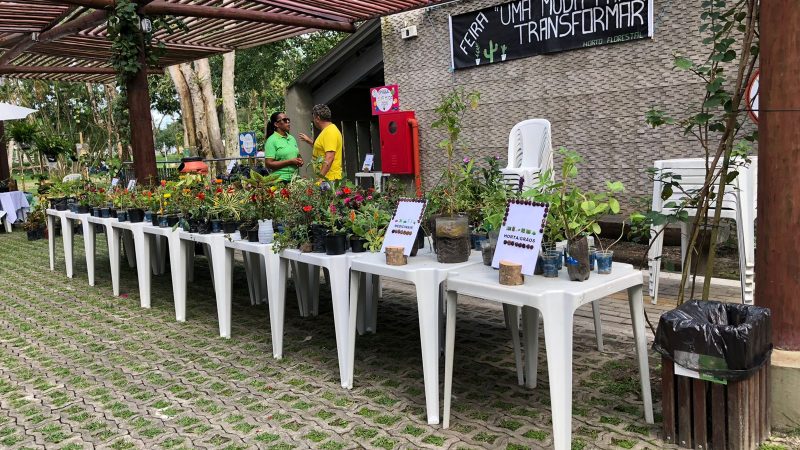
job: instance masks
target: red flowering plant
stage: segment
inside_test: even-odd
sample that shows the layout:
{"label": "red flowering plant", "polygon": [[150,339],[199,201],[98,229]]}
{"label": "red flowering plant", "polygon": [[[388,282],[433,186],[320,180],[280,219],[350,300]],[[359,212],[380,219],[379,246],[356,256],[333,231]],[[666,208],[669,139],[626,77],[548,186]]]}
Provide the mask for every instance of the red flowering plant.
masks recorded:
{"label": "red flowering plant", "polygon": [[249,177],[241,179],[242,188],[247,192],[250,203],[248,206],[248,219],[253,221],[261,219],[275,219],[276,213],[276,195],[281,195],[281,193],[288,195],[288,189],[284,188],[279,189],[278,183],[279,179],[279,175],[262,175],[255,171],[251,171]]}

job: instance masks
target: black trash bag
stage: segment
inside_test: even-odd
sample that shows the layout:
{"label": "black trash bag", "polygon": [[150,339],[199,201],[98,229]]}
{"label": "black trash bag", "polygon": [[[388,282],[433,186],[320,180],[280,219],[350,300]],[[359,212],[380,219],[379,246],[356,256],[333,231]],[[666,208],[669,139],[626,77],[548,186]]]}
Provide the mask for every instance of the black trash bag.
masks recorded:
{"label": "black trash bag", "polygon": [[653,346],[654,350],[685,368],[725,380],[738,380],[747,378],[758,370],[768,361],[772,349],[771,334],[771,313],[769,309],[751,305],[693,300],[663,314],[660,319]]}

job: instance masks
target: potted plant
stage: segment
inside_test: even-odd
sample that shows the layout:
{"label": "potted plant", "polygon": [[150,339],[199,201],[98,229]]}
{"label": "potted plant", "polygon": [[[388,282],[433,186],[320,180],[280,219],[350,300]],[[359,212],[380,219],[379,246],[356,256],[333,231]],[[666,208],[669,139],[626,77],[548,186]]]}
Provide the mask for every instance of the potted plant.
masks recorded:
{"label": "potted plant", "polygon": [[460,136],[462,129],[461,121],[465,113],[470,109],[475,109],[480,96],[478,92],[466,93],[463,88],[459,90],[454,90],[443,98],[441,104],[435,109],[438,119],[432,123],[432,128],[441,128],[445,130],[446,138],[438,145],[446,151],[447,162],[443,175],[443,184],[434,192],[439,201],[436,210],[430,212],[439,216],[434,218],[433,233],[435,237],[437,257],[437,261],[444,263],[456,263],[466,261],[469,257],[471,249],[469,221],[466,215],[458,214],[462,211],[460,207],[465,205],[458,201],[465,196],[464,189],[462,172],[454,166],[454,158],[457,150],[462,148]]}
{"label": "potted plant", "polygon": [[562,236],[567,240],[567,258],[566,263],[570,279],[574,281],[583,281],[589,278],[590,270],[588,236],[592,234],[600,234],[601,230],[598,220],[604,214],[618,214],[620,210],[619,202],[614,196],[624,190],[621,181],[606,182],[607,191],[599,193],[582,190],[575,185],[578,174],[577,166],[583,160],[576,152],[563,149],[559,149],[563,161],[560,172],[560,179],[556,180],[551,169],[542,174],[538,185],[524,193],[523,197],[532,198],[537,201],[549,203],[548,224],[546,234],[552,241]]}
{"label": "potted plant", "polygon": [[275,195],[289,196],[289,190],[285,187],[278,189],[278,184],[280,179],[278,175],[261,175],[258,171],[251,170],[249,177],[242,179],[242,183],[250,193],[250,199],[254,206],[254,218],[257,222],[254,227],[256,234],[256,238],[255,242],[266,244],[272,243],[274,236],[274,227],[273,220],[276,216],[275,214],[276,202]]}
{"label": "potted plant", "polygon": [[391,215],[388,211],[373,204],[368,204],[363,206],[356,211],[354,210],[350,212],[348,220],[356,240],[351,240],[351,246],[356,253],[357,247],[362,247],[371,252],[379,252],[382,246],[385,232],[391,220]]}
{"label": "potted plant", "polygon": [[22,225],[27,234],[27,239],[30,241],[42,239],[44,238],[44,233],[46,221],[46,215],[40,203],[30,214],[28,214],[26,222]]}

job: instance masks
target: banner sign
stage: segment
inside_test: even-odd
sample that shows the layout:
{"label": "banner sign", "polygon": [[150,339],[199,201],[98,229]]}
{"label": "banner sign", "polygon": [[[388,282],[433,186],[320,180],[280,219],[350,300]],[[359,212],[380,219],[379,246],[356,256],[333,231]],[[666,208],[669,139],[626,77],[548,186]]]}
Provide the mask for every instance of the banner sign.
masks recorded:
{"label": "banner sign", "polygon": [[240,157],[251,157],[256,156],[257,150],[256,151],[257,145],[256,136],[255,132],[243,132],[239,134]]}
{"label": "banner sign", "polygon": [[411,253],[423,216],[426,205],[426,200],[422,199],[417,199],[401,198],[393,218],[390,222],[386,231],[381,252],[385,252],[386,246],[400,246],[404,247],[404,253],[407,257]]}
{"label": "banner sign", "polygon": [[502,226],[500,230],[497,245],[492,263],[492,268],[499,268],[499,262],[506,260],[522,265],[522,274],[527,275],[533,275],[541,247],[549,204],[522,200],[511,200],[508,204]]}
{"label": "banner sign", "polygon": [[543,54],[616,43],[653,37],[653,0],[518,0],[450,17],[450,33],[452,68],[460,69]]}
{"label": "banner sign", "polygon": [[396,112],[400,110],[399,97],[399,90],[398,85],[390,85],[373,88],[370,88],[370,95],[372,108],[372,115],[378,115],[392,112]]}

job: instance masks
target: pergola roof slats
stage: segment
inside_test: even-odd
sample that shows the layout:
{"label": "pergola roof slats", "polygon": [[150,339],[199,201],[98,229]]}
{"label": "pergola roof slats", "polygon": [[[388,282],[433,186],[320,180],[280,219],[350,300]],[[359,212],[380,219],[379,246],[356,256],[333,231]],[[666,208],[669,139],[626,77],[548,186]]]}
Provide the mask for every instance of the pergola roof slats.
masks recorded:
{"label": "pergola roof slats", "polygon": [[[150,16],[169,14],[183,21],[189,30],[172,33],[160,32],[155,37],[165,44],[166,51],[159,62],[160,66],[168,66],[234,50],[248,48],[323,29],[352,30],[356,22],[438,3],[442,0],[154,0],[140,6],[142,14]],[[0,74],[23,78],[40,78],[77,81],[111,82],[114,78],[109,61],[112,52],[105,20],[106,10],[113,6],[115,0],[0,0]]]}

